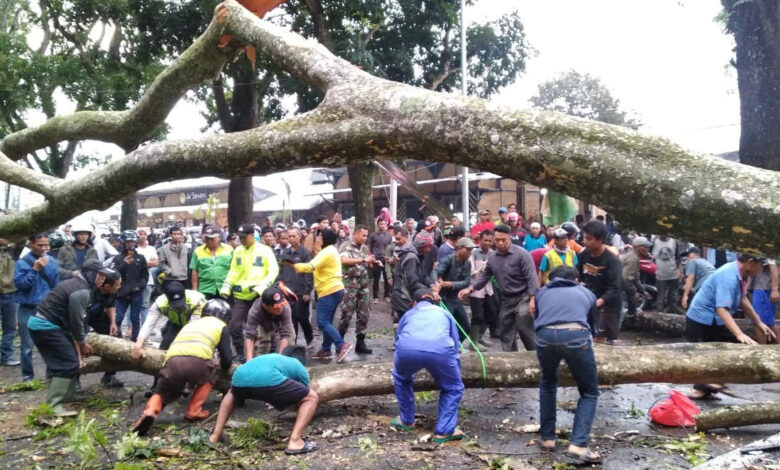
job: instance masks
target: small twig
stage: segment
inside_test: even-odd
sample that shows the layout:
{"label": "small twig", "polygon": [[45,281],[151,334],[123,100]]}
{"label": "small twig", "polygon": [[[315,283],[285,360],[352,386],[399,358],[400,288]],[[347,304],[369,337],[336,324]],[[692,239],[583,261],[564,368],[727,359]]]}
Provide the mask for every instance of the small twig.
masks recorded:
{"label": "small twig", "polygon": [[38,434],[31,434],[27,435],[24,435],[20,436],[10,437],[3,439],[6,441],[13,441],[31,438],[36,436]]}
{"label": "small twig", "polygon": [[435,446],[412,446],[409,450],[416,451],[433,452],[437,450],[439,448]]}
{"label": "small twig", "polygon": [[230,453],[223,449],[209,442],[207,442],[207,446],[213,450],[225,454],[230,461],[232,465],[236,465],[243,469],[248,468],[239,461],[234,461],[233,457]]}
{"label": "small twig", "polygon": [[218,415],[218,413],[214,413],[210,415],[210,416],[198,423],[196,427],[199,428],[203,427],[205,424],[211,421],[217,417]]}

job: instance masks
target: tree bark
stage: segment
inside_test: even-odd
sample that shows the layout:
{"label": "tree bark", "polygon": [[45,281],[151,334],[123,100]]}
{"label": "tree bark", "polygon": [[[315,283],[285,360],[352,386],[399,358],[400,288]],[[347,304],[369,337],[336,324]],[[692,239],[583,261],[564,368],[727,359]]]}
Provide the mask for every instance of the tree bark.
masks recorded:
{"label": "tree bark", "polygon": [[120,230],[134,230],[137,228],[138,214],[137,200],[135,194],[133,194],[121,200],[122,202],[120,220]]}
{"label": "tree bark", "polygon": [[745,164],[780,172],[780,3],[776,0],[753,0],[749,1],[721,0],[729,15],[728,29],[733,32],[736,43],[736,65],[740,98],[741,130],[739,151],[740,161]]}
{"label": "tree bark", "polygon": [[[730,470],[759,469],[767,468],[767,454],[763,453],[757,453],[754,455],[743,455],[739,448],[720,455],[715,458],[693,468],[692,470]],[[744,447],[753,448],[769,445],[780,445],[780,434],[775,434],[764,439],[752,442]]]}
{"label": "tree bark", "polygon": [[348,175],[353,197],[356,224],[361,224],[366,226],[370,233],[374,231],[376,225],[373,221],[375,216],[372,184],[375,171],[374,163],[363,163],[359,164],[348,166]]}
{"label": "tree bark", "polygon": [[719,428],[726,428],[764,424],[771,424],[780,423],[780,402],[769,402],[767,403],[758,403],[736,406],[725,406],[701,413],[695,417],[696,427],[696,431],[706,431]]}
{"label": "tree bark", "polygon": [[[171,106],[192,83],[212,82],[227,58],[215,45],[220,34],[231,34],[240,43],[254,45],[282,68],[326,95],[317,110],[246,131],[183,141],[168,141],[148,144],[82,178],[64,184],[62,179],[42,177],[0,154],[0,173],[2,180],[44,193],[47,202],[21,213],[0,219],[0,236],[14,239],[61,223],[89,209],[102,209],[146,186],[171,179],[211,175],[232,177],[271,173],[309,166],[344,166],[376,160],[421,155],[432,161],[450,162],[528,182],[589,201],[615,214],[625,226],[641,232],[667,234],[704,245],[739,251],[751,251],[773,256],[780,254],[780,174],[689,152],[662,138],[644,136],[627,129],[541,111],[510,109],[478,99],[433,92],[377,78],[334,56],[323,47],[255,17],[232,0],[218,6],[219,16],[197,42],[156,79],[134,109],[119,113],[84,112],[52,118],[41,126],[13,133],[0,142],[0,151],[17,156],[62,140],[96,139],[122,143],[127,140],[124,124],[137,137],[163,121]],[[707,178],[690,178],[705,173]]]}
{"label": "tree bark", "polygon": [[[780,347],[738,345],[726,343],[691,344],[681,343],[650,346],[624,347],[599,347],[595,349],[600,384],[647,383],[655,382],[672,383],[705,383],[718,382],[741,383],[767,383],[780,381]],[[391,362],[367,363],[359,362],[310,369],[311,381],[319,387],[318,393],[322,402],[352,397],[391,394],[394,390],[391,371],[393,366]],[[483,378],[481,362],[475,353],[461,356],[461,371],[464,384],[469,388],[496,387],[532,388],[538,386],[540,375],[538,360],[534,352],[485,354],[486,382]],[[130,341],[92,333],[86,339],[100,358],[89,358],[81,373],[111,370],[130,370],[153,375],[161,368],[165,352],[149,348],[145,348],[145,357],[139,362],[131,361],[129,355],[133,345]],[[434,380],[424,371],[417,374],[415,386],[416,390],[431,390],[437,388]],[[229,385],[231,370],[221,375],[216,388],[225,391]],[[574,383],[567,368],[561,367],[561,385],[570,385]]]}
{"label": "tree bark", "polygon": [[[256,128],[258,124],[258,113],[259,109],[257,88],[255,88],[256,72],[250,65],[248,59],[243,59],[241,63],[237,64],[236,72],[233,77],[235,83],[231,108],[233,122],[230,128],[223,129],[227,133],[244,131]],[[228,188],[228,222],[231,232],[236,232],[240,224],[252,221],[253,211],[253,185],[251,176],[231,178]]]}
{"label": "tree bark", "polygon": [[[649,330],[661,332],[673,337],[685,337],[685,333],[686,319],[685,315],[666,313],[651,313],[644,312],[638,313],[634,316],[628,316],[624,319],[623,326],[627,328],[646,331]],[[735,321],[742,331],[751,338],[755,339],[755,330],[753,325],[748,319],[735,319]]]}

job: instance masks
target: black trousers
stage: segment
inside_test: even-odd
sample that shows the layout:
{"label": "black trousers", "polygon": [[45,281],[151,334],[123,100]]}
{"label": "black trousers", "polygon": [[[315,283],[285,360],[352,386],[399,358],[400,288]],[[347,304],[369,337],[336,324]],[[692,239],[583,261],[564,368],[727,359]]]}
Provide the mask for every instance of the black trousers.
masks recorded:
{"label": "black trousers", "polygon": [[497,311],[493,296],[487,296],[483,298],[469,297],[469,302],[472,314],[471,325],[489,326],[493,331],[497,332]]}
{"label": "black trousers", "polygon": [[300,299],[291,305],[292,317],[296,340],[298,336],[299,326],[302,329],[307,345],[313,341],[313,329],[310,320],[310,314],[309,310],[310,306],[310,301],[305,302],[299,298]]}
{"label": "black trousers", "polygon": [[30,335],[35,345],[38,349],[46,364],[47,370],[52,376],[64,378],[73,379],[78,375],[79,369],[79,364],[78,355],[72,337],[64,332],[63,330],[58,328],[50,330],[29,330]]}
{"label": "black trousers", "polygon": [[377,261],[378,260],[382,262],[382,266],[373,265],[372,269],[373,285],[373,298],[375,299],[379,298],[379,286],[380,276],[384,281],[384,297],[390,297],[391,288],[390,288],[384,267],[384,257],[377,257]]}
{"label": "black trousers", "polygon": [[238,299],[235,299],[231,313],[231,317],[228,326],[236,356],[243,357],[244,355],[244,329],[248,316],[248,312],[253,304],[254,300],[250,301]]}
{"label": "black trousers", "polygon": [[179,326],[168,321],[161,331],[162,338],[159,347],[160,350],[168,350],[173,341],[180,331],[183,328]]}
{"label": "black trousers", "polygon": [[[725,342],[738,343],[737,339],[728,329],[725,325],[706,325],[692,320],[686,317],[685,335],[688,342]],[[693,389],[704,392],[706,392],[710,389],[705,385],[699,384],[695,384]]]}

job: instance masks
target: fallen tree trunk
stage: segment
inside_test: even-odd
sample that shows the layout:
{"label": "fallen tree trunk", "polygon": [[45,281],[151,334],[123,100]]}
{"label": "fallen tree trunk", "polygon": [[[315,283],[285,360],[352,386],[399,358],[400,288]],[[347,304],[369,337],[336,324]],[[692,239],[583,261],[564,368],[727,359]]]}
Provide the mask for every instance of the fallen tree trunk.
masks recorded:
{"label": "fallen tree trunk", "polygon": [[[772,457],[772,454],[758,453],[754,455],[747,454],[742,454],[740,449],[735,449],[719,456],[693,468],[692,470],[736,470],[755,469],[772,468],[764,466],[768,463],[775,463],[766,457]],[[743,447],[752,448],[773,445],[780,445],[780,432],[761,440],[755,441]]]}
{"label": "fallen tree trunk", "polygon": [[[596,347],[596,354],[600,384],[647,383],[709,383],[713,382],[752,383],[780,382],[780,346],[752,346],[723,343],[691,344],[680,343],[631,347]],[[385,395],[393,393],[392,362],[361,363],[357,363],[319,367],[310,370],[312,384],[318,384],[321,402],[359,396]],[[462,355],[461,365],[463,382],[469,388],[489,387],[528,388],[538,386],[540,375],[538,361],[534,352],[484,354],[487,381],[483,381],[482,367],[477,354]],[[129,355],[134,344],[125,340],[91,333],[87,340],[99,358],[88,358],[82,373],[110,370],[130,370],[154,375],[162,366],[164,351],[146,348],[144,359],[132,362]],[[420,372],[416,379],[416,390],[437,389],[434,380],[425,372]],[[215,388],[225,391],[229,386],[233,368],[220,376]],[[561,372],[561,383],[567,385],[574,383],[567,368],[563,366]]]}
{"label": "fallen tree trunk", "polygon": [[[642,312],[632,316],[626,316],[623,322],[623,327],[636,330],[652,330],[661,332],[673,337],[685,337],[685,332],[686,316],[678,314],[654,312],[652,313]],[[736,323],[745,334],[754,339],[755,339],[755,330],[751,321],[746,319],[735,319]]]}
{"label": "fallen tree trunk", "polygon": [[726,406],[701,413],[695,417],[697,431],[703,431],[720,428],[725,428],[764,424],[769,424],[780,423],[780,402],[769,402],[767,403],[758,403],[736,406]]}

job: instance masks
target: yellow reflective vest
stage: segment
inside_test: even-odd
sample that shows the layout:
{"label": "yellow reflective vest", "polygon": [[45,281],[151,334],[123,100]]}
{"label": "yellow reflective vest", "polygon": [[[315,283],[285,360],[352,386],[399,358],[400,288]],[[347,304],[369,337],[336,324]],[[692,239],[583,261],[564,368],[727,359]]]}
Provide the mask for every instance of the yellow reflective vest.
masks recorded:
{"label": "yellow reflective vest", "polygon": [[548,269],[544,272],[543,281],[545,285],[548,281],[549,273],[555,268],[565,264],[566,266],[575,267],[574,260],[575,252],[571,249],[567,247],[565,258],[565,260],[561,260],[561,258],[554,249],[548,251],[543,255],[547,259]]}
{"label": "yellow reflective vest", "polygon": [[234,250],[230,269],[219,293],[228,295],[232,291],[235,298],[240,300],[251,301],[273,284],[279,273],[279,265],[271,248],[256,241],[249,249],[242,245]]}
{"label": "yellow reflective vest", "polygon": [[171,358],[177,356],[189,356],[204,359],[209,359],[213,358],[215,350],[220,341],[222,332],[226,325],[223,321],[215,317],[203,317],[184,326],[174,340],[167,352],[165,358],[163,365]]}
{"label": "yellow reflective vest", "polygon": [[170,322],[180,327],[186,325],[193,315],[200,316],[203,307],[206,301],[205,296],[199,292],[187,289],[185,292],[186,310],[182,312],[175,311],[170,308],[170,303],[165,295],[161,295],[156,299],[155,304],[162,316],[167,317]]}

